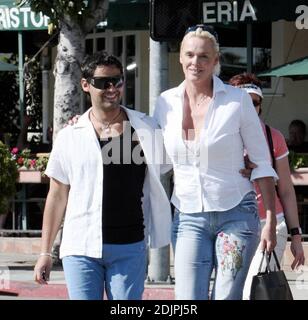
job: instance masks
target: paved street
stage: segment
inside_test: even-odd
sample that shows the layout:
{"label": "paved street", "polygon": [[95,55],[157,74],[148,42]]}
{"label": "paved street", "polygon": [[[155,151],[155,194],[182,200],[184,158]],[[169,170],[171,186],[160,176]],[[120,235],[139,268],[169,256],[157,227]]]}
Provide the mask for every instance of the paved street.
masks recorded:
{"label": "paved street", "polygon": [[[35,255],[16,254],[12,255],[8,254],[0,254],[0,290],[6,290],[0,296],[0,300],[12,300],[16,299],[21,300],[59,299],[60,300],[67,299],[67,293],[63,271],[61,267],[54,267],[51,276],[51,280],[48,285],[43,286],[36,284],[33,280],[33,269],[36,259]],[[308,268],[306,265],[301,272],[285,271],[287,277],[295,300],[308,300]],[[174,300],[173,285],[167,284],[147,284],[143,298],[145,300]],[[17,294],[15,295],[9,295],[7,294]]]}

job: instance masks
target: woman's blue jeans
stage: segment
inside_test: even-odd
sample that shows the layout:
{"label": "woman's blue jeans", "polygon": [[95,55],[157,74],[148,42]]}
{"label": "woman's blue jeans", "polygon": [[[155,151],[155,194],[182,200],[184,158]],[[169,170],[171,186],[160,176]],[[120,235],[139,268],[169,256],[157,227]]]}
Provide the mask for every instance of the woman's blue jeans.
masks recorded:
{"label": "woman's blue jeans", "polygon": [[215,268],[215,279],[211,299],[224,300],[238,300],[242,299],[243,288],[249,267],[259,242],[260,234],[260,224],[257,205],[254,192],[249,192],[235,208],[222,212],[206,212],[187,214],[181,213],[176,209],[173,225],[172,240],[175,253],[175,295],[177,300],[207,300],[209,297],[209,292],[210,280],[213,269]]}
{"label": "woman's blue jeans", "polygon": [[146,275],[147,253],[145,241],[129,244],[103,244],[103,258],[93,258],[85,256],[65,256],[63,259],[63,265],[65,277],[70,299],[79,300],[99,300],[103,299],[104,289],[109,300],[141,300],[144,289],[144,283]]}

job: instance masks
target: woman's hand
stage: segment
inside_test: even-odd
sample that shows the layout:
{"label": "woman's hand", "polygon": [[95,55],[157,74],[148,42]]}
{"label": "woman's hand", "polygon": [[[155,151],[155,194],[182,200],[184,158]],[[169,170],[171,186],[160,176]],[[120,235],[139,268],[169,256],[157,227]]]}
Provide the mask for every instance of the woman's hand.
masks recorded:
{"label": "woman's hand", "polygon": [[300,265],[304,265],[305,259],[304,252],[301,240],[301,235],[293,235],[291,239],[291,244],[290,248],[293,256],[294,256],[294,259],[291,265],[292,270],[297,269]]}
{"label": "woman's hand", "polygon": [[265,250],[269,253],[273,251],[277,243],[276,236],[276,223],[270,223],[272,224],[266,223],[262,229],[261,235],[261,239],[259,247],[259,249],[263,251]]}
{"label": "woman's hand", "polygon": [[69,119],[67,123],[63,125],[65,126],[64,127],[68,126],[69,125],[71,126],[77,123],[80,117],[80,115],[75,115],[73,118]]}
{"label": "woman's hand", "polygon": [[255,163],[251,162],[248,156],[249,155],[245,155],[244,157],[245,169],[242,169],[239,171],[244,178],[246,178],[250,179],[252,170],[258,166]]}

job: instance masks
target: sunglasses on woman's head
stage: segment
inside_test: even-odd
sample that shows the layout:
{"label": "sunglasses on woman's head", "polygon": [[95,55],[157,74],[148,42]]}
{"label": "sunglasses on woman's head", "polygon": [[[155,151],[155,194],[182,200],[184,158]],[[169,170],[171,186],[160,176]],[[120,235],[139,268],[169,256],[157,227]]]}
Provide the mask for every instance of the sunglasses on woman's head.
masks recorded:
{"label": "sunglasses on woman's head", "polygon": [[215,38],[218,43],[218,35],[212,26],[208,26],[203,24],[198,24],[194,26],[191,26],[186,30],[185,35],[190,32],[194,32],[195,31],[199,28],[200,28],[204,31],[206,31],[208,32],[215,37]]}
{"label": "sunglasses on woman's head", "polygon": [[98,89],[105,90],[109,89],[111,86],[111,85],[117,89],[121,88],[123,86],[124,82],[123,77],[121,76],[116,76],[114,77],[92,77],[89,82],[92,86]]}

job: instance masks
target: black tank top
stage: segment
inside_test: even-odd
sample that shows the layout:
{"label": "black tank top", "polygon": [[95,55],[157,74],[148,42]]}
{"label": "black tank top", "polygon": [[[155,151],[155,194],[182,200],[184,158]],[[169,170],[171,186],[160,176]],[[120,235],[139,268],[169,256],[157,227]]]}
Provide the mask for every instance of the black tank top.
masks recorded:
{"label": "black tank top", "polygon": [[123,134],[117,137],[99,140],[102,149],[103,163],[103,205],[102,214],[103,236],[103,242],[109,244],[124,244],[137,242],[144,239],[144,226],[142,206],[143,188],[146,170],[146,165],[143,151],[138,141],[132,137],[136,136],[134,129],[130,126],[129,122],[125,122],[126,124]]}

